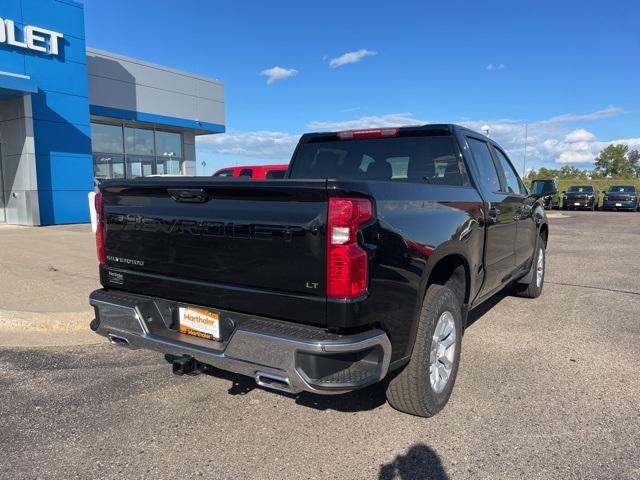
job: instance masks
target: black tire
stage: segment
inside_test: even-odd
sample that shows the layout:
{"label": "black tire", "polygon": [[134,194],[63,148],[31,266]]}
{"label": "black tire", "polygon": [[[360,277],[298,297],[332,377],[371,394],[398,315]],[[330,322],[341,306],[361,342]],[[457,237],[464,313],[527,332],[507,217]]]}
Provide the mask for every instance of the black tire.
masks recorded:
{"label": "black tire", "polygon": [[595,202],[593,202],[590,209],[591,211],[595,211],[596,210],[596,206]]}
{"label": "black tire", "polygon": [[[514,294],[519,297],[526,298],[538,298],[541,294],[543,290],[546,271],[546,247],[544,239],[540,236],[536,249],[536,253],[533,264],[535,269],[531,281],[528,283],[522,283],[514,282],[513,286]],[[537,266],[540,258],[542,255],[542,272],[540,281],[538,283],[538,278],[537,274],[538,268]]]}
{"label": "black tire", "polygon": [[[439,285],[431,285],[427,291],[421,309],[418,328],[412,354],[409,363],[398,372],[392,372],[386,381],[386,396],[389,403],[393,408],[406,413],[422,417],[430,417],[442,410],[449,400],[456,378],[459,364],[463,328],[462,324],[461,301],[450,288]],[[443,388],[438,393],[431,383],[431,372],[430,357],[432,340],[438,321],[447,311],[452,315],[455,336],[453,357],[451,371]]]}

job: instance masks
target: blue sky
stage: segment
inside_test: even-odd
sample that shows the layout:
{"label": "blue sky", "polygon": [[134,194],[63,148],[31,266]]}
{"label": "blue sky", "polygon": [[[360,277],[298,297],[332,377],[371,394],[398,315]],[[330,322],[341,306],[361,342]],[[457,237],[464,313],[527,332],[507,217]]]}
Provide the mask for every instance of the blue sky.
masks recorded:
{"label": "blue sky", "polygon": [[356,128],[363,126],[450,122],[462,123],[476,129],[488,124],[492,136],[505,147],[520,170],[524,159],[524,124],[528,124],[527,167],[573,165],[588,168],[598,151],[612,141],[622,141],[640,149],[640,1],[473,1],[441,2],[417,1],[376,2],[368,1],[255,1],[85,0],[87,45],[224,80],[226,92],[227,134],[199,138],[198,161],[207,161],[204,174],[226,165],[287,162],[300,133],[310,130]]}

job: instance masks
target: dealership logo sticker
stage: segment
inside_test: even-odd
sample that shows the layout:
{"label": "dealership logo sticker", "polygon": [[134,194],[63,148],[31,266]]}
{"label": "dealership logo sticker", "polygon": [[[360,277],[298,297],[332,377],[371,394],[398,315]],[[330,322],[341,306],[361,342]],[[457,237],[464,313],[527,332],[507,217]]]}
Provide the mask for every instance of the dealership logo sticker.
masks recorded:
{"label": "dealership logo sticker", "polygon": [[0,18],[0,44],[6,44],[14,47],[26,49],[54,56],[59,55],[59,41],[65,37],[62,33],[27,24],[21,31],[12,20]]}
{"label": "dealership logo sticker", "polygon": [[118,285],[123,285],[124,281],[123,274],[118,272],[109,271],[108,274],[108,279],[110,283]]}

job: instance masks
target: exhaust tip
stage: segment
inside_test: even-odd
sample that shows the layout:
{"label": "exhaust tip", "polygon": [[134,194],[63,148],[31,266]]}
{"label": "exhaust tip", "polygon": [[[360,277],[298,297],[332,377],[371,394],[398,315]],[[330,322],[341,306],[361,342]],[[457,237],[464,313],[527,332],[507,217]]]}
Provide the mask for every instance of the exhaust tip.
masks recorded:
{"label": "exhaust tip", "polygon": [[255,380],[257,384],[263,387],[288,393],[298,393],[291,385],[288,378],[283,376],[278,375],[265,372],[256,372],[255,376]]}
{"label": "exhaust tip", "polygon": [[117,335],[111,334],[108,335],[109,340],[112,345],[127,346],[129,345],[129,341],[125,338]]}

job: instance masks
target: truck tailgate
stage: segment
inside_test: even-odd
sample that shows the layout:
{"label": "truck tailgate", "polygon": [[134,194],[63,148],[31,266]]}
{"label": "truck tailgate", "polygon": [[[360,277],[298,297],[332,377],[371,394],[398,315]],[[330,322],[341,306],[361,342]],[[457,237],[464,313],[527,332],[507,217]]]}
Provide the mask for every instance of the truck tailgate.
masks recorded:
{"label": "truck tailgate", "polygon": [[104,211],[106,263],[102,268],[102,282],[107,287],[187,302],[193,301],[208,306],[282,318],[304,319],[313,324],[326,324],[325,296],[327,191],[326,181],[276,181],[260,182],[234,179],[184,178],[163,178],[124,182],[110,181],[102,187]]}

